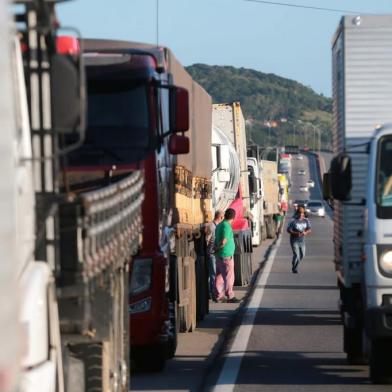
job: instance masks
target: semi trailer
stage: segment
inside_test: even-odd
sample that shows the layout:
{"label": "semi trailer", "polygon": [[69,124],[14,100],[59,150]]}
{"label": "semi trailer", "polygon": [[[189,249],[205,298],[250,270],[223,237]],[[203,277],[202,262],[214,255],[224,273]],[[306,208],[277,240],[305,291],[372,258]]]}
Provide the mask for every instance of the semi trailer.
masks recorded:
{"label": "semi trailer", "polygon": [[249,185],[249,174],[247,160],[247,149],[245,123],[239,102],[225,104],[214,104],[212,110],[212,120],[213,126],[219,129],[227,138],[235,149],[239,164],[239,172],[233,173],[232,176],[239,176],[239,184],[235,198],[230,205],[236,212],[236,216],[232,224],[236,246],[234,255],[235,269],[235,284],[243,286],[249,283],[252,275],[251,255],[252,253],[252,235],[251,226],[252,224],[250,202]]}

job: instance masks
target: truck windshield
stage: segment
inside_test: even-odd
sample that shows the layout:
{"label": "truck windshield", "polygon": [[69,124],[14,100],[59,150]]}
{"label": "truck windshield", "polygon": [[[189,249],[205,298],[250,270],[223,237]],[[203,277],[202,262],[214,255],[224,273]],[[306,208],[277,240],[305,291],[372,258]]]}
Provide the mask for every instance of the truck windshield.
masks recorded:
{"label": "truck windshield", "polygon": [[85,141],[82,147],[68,155],[68,165],[73,166],[117,164],[117,165],[134,163],[142,159],[151,147],[151,136],[150,107],[147,84],[133,85],[119,81],[104,82],[89,81],[88,90],[88,118]]}
{"label": "truck windshield", "polygon": [[377,179],[376,186],[378,213],[378,218],[392,218],[392,136],[385,136],[380,139],[378,147]]}

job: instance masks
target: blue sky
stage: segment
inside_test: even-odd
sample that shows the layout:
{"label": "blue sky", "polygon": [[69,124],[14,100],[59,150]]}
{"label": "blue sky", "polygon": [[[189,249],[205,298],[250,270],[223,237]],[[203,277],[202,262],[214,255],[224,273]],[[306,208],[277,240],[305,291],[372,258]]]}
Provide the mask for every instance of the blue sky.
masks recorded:
{"label": "blue sky", "polygon": [[[241,0],[159,0],[159,43],[171,48],[183,65],[201,63],[251,68],[268,73],[272,73],[298,81],[327,96],[331,96],[331,70],[330,47],[331,38],[341,17],[341,13],[329,13],[311,10],[252,3]],[[156,43],[156,0],[75,0],[68,3],[60,4],[58,8],[58,14],[63,26],[73,26],[78,28],[84,37],[105,38],[112,38],[151,43]],[[392,0],[282,0],[282,2],[314,6],[358,11],[362,13],[392,13]]]}

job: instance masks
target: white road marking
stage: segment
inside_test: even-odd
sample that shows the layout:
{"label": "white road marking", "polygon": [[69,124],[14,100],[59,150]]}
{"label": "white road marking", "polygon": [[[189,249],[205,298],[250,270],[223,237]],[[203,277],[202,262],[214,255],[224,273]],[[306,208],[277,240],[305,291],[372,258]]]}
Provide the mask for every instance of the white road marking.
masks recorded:
{"label": "white road marking", "polygon": [[265,266],[263,270],[259,275],[257,280],[255,283],[255,287],[250,300],[245,308],[242,322],[238,329],[235,337],[230,349],[225,356],[225,361],[216,384],[211,390],[215,392],[229,392],[234,390],[241,363],[246,351],[256,315],[261,305],[265,287],[271,271],[276,255],[276,253],[281,241],[281,236],[272,249]]}

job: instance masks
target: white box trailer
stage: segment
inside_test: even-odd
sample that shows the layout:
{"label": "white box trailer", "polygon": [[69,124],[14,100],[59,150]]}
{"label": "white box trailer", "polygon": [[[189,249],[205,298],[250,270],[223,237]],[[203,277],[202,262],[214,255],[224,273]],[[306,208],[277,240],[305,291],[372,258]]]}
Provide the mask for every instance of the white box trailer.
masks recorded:
{"label": "white box trailer", "polygon": [[[392,149],[391,128],[378,126],[392,122],[392,15],[373,16],[343,16],[332,43],[333,69],[333,142],[334,152],[339,155],[332,161],[329,181],[334,199],[334,229],[335,263],[341,295],[341,307],[344,323],[344,347],[349,360],[353,362],[364,357],[366,347],[370,346],[370,378],[376,382],[392,382],[392,204],[384,203],[379,190],[386,184],[380,180],[380,170],[385,170],[392,175]],[[370,345],[362,344],[368,339]]]}

